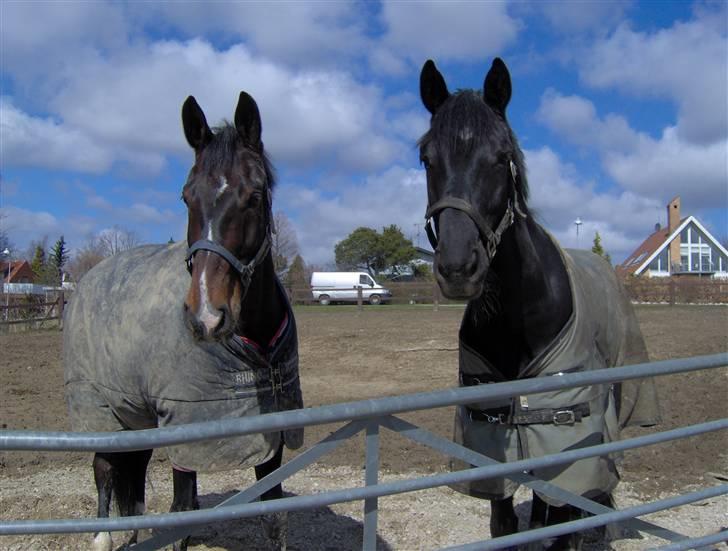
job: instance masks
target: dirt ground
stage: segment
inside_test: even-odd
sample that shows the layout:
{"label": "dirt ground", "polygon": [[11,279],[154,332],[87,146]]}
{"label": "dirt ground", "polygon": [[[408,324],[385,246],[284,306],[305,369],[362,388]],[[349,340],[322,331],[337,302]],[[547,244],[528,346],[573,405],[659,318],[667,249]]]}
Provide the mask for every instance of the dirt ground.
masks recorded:
{"label": "dirt ground", "polygon": [[[434,312],[431,307],[368,307],[360,314],[353,306],[303,307],[296,312],[300,343],[301,377],[306,405],[311,406],[452,387],[457,379],[457,330],[463,309],[445,306]],[[68,430],[61,360],[61,332],[52,330],[0,336],[0,427],[4,429]],[[89,453],[39,453],[13,451],[0,453],[0,519],[94,516],[95,504]],[[725,433],[713,433],[706,436],[628,452],[622,468],[624,487],[630,489],[624,500],[654,497],[716,484],[715,477],[728,474],[728,440]],[[721,352],[728,350],[728,306],[640,306],[636,309],[652,360],[657,360]],[[728,416],[728,372],[724,369],[657,378],[663,417],[662,430]],[[357,549],[350,541],[358,541],[362,524],[331,507],[292,520],[293,549]],[[381,465],[383,478],[445,471],[446,459],[439,454],[384,431],[382,435]],[[355,438],[340,448],[304,480],[298,474],[285,489],[299,493],[313,484],[313,489],[332,488],[351,477],[362,480],[363,438]],[[415,510],[411,526],[391,519],[385,527],[394,533],[421,532],[415,541],[393,534],[377,546],[386,549],[422,549],[470,541],[444,538],[420,529]],[[41,536],[31,539],[0,537],[0,549],[73,549],[83,536]],[[402,415],[409,420],[447,438],[451,435],[453,414],[451,407]],[[148,508],[161,512],[168,508],[168,465],[162,450],[155,453],[150,476],[160,476]],[[200,482],[204,505],[210,505],[244,481],[226,473]],[[471,524],[468,514],[478,515],[484,503],[441,488],[435,500],[452,500],[461,520]],[[396,513],[408,499],[410,507],[428,494],[422,492],[382,501]],[[332,432],[336,426],[307,427],[305,449]],[[204,548],[238,549],[234,544],[215,542],[217,531],[199,539]],[[245,548],[266,548],[259,540],[248,539]],[[312,544],[317,529],[326,544]],[[487,537],[485,525],[479,531],[473,538]],[[380,518],[385,517],[386,505],[380,505]],[[217,485],[221,481],[230,481],[231,487]],[[307,543],[295,544],[296,536]],[[439,520],[450,525],[451,518]]]}

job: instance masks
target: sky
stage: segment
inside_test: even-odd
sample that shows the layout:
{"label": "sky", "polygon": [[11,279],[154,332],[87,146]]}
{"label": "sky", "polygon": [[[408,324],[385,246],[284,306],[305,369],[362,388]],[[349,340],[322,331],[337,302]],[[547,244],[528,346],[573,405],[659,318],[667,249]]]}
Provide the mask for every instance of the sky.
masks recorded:
{"label": "sky", "polygon": [[495,55],[503,58],[511,74],[514,92],[506,113],[525,155],[531,194],[529,204],[541,223],[567,247],[590,248],[596,231],[615,262],[621,262],[659,223],[666,225],[666,204],[680,194],[683,216],[695,215],[718,240],[728,239],[728,6],[727,2],[511,2],[338,2],[13,2],[0,2],[0,226],[19,252],[46,236],[52,245],[62,234],[72,252],[114,225],[134,232],[145,244],[185,238],[186,210],[179,195],[194,157],[181,127],[181,105],[189,94],[196,98],[211,125],[232,119],[241,89],[255,97],[261,112],[264,144],[279,175],[273,207],[288,216],[307,264],[322,267],[333,265],[335,244],[361,225],[379,230],[394,223],[418,246],[428,247],[422,224],[426,205],[425,177],[416,143],[430,123],[419,97],[419,74],[425,60],[433,58],[451,89],[480,88]]}

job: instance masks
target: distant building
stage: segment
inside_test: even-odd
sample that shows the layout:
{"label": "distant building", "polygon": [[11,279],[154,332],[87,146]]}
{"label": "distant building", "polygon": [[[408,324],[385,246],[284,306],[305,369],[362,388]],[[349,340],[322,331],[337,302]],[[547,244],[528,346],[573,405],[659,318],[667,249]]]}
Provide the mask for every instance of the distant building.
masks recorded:
{"label": "distant building", "polygon": [[420,247],[415,247],[416,255],[415,259],[412,264],[428,264],[432,267],[434,263],[434,252]]}
{"label": "distant building", "polygon": [[2,275],[2,283],[33,283],[35,279],[35,275],[29,263],[25,260],[21,260],[19,261],[0,261],[0,272]]}
{"label": "distant building", "polygon": [[615,268],[620,275],[628,275],[654,277],[681,276],[704,276],[720,278],[728,278],[728,252],[705,228],[693,215],[681,219],[680,208],[680,198],[678,195],[667,206],[667,228],[662,228],[657,224],[654,232],[643,241],[631,255],[620,265]]}

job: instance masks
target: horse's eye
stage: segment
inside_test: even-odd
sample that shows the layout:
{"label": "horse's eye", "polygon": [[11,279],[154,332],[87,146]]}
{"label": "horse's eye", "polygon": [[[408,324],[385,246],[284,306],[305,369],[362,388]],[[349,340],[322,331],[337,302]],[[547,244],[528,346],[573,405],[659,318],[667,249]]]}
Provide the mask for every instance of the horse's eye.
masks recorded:
{"label": "horse's eye", "polygon": [[252,193],[249,198],[248,206],[251,207],[256,207],[261,204],[262,198],[262,194],[257,192],[256,193]]}
{"label": "horse's eye", "polygon": [[421,155],[420,160],[425,169],[429,169],[431,166],[430,160],[429,160],[428,156],[424,155]]}

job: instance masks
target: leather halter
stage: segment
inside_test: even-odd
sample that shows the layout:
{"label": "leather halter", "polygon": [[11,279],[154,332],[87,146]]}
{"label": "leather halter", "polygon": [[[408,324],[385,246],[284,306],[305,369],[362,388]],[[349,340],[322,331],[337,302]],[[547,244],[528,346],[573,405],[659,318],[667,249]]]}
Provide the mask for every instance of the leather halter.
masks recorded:
{"label": "leather halter", "polygon": [[523,218],[527,216],[520,207],[518,200],[518,193],[515,188],[517,173],[516,165],[510,160],[510,169],[514,191],[513,203],[509,198],[505,212],[495,231],[490,228],[480,213],[466,200],[458,197],[446,196],[427,208],[425,216],[425,230],[433,250],[437,250],[438,240],[431,219],[447,208],[452,208],[465,213],[473,222],[477,228],[481,239],[484,243],[488,258],[491,262],[495,255],[503,233],[515,222],[515,212]]}
{"label": "leather halter", "polygon": [[246,264],[237,259],[233,254],[224,247],[218,243],[207,239],[200,239],[188,248],[186,256],[187,269],[191,272],[192,266],[192,258],[197,251],[204,250],[212,252],[224,258],[239,275],[243,286],[243,293],[247,292],[255,268],[265,259],[271,248],[270,230],[268,231],[256,254],[252,260]]}

